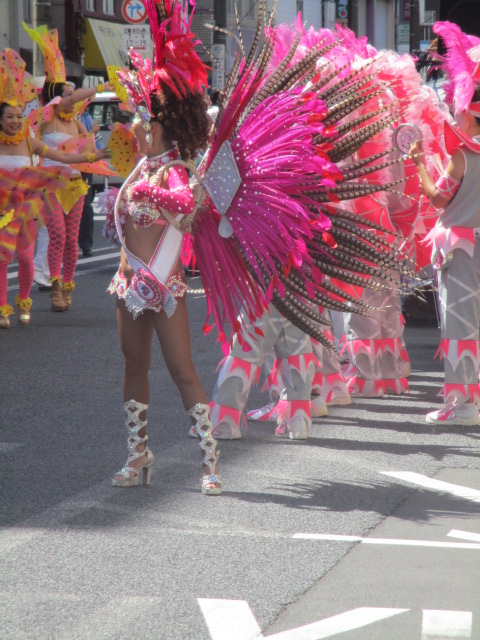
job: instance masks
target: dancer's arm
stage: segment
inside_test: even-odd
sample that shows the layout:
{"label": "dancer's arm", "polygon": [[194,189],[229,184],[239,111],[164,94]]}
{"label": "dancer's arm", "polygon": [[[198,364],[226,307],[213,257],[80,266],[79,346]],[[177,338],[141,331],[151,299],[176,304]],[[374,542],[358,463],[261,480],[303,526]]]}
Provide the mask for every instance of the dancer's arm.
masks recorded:
{"label": "dancer's arm", "polygon": [[425,163],[425,157],[422,143],[417,141],[411,147],[409,153],[409,158],[417,165],[422,189],[436,209],[440,209],[446,207],[452,200],[462,180],[465,169],[465,159],[463,154],[459,149],[454,152],[444,173],[439,180],[435,183],[428,172]]}
{"label": "dancer's arm", "polygon": [[72,108],[76,103],[81,102],[88,99],[94,97],[97,93],[101,93],[104,91],[109,91],[113,90],[113,86],[108,83],[103,84],[95,86],[97,87],[85,88],[80,88],[75,90],[71,95],[67,97],[62,99],[60,103],[62,109],[67,109]]}
{"label": "dancer's arm", "polygon": [[192,192],[189,185],[188,174],[183,166],[174,166],[169,171],[167,181],[168,185],[168,189],[156,186],[146,181],[139,182],[132,187],[131,192],[132,198],[136,201],[140,200],[145,197],[149,198],[154,204],[174,214],[178,213],[189,214],[193,213],[195,204]]}
{"label": "dancer's arm", "polygon": [[31,144],[33,153],[40,156],[57,162],[61,162],[66,164],[87,163],[91,163],[106,157],[110,157],[111,151],[106,148],[89,153],[67,153],[50,147],[38,139],[34,138],[31,138]]}

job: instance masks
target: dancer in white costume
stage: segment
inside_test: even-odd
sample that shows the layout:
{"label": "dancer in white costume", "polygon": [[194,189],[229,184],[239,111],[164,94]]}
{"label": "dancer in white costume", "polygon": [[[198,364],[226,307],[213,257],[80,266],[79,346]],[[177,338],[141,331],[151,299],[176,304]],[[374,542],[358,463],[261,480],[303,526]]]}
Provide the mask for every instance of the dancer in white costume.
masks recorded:
{"label": "dancer in white costume", "polygon": [[[457,126],[445,123],[445,143],[451,159],[442,177],[435,183],[427,172],[422,144],[416,143],[409,154],[417,165],[424,191],[434,206],[440,210],[438,222],[428,237],[432,244],[432,262],[438,273],[442,338],[439,350],[444,360],[445,383],[443,389],[444,405],[442,409],[427,414],[426,421],[431,424],[474,426],[480,424],[478,407],[479,397],[480,325],[480,72],[480,40],[463,34],[457,26],[449,23],[436,23],[435,30],[444,40],[447,46],[446,68],[451,81],[447,98],[452,98]],[[470,42],[473,46],[465,51],[464,47]]]}
{"label": "dancer in white costume", "polygon": [[479,398],[480,318],[480,87],[478,87],[468,110],[460,115],[457,120],[464,135],[460,137],[461,145],[454,151],[449,165],[442,179],[435,184],[427,173],[423,151],[419,143],[411,150],[416,161],[426,194],[437,207],[444,207],[440,214],[438,222],[430,237],[433,243],[433,261],[438,273],[442,338],[439,350],[443,357],[445,377],[444,392],[444,407],[427,415],[426,422],[435,424],[480,425],[478,406]]}

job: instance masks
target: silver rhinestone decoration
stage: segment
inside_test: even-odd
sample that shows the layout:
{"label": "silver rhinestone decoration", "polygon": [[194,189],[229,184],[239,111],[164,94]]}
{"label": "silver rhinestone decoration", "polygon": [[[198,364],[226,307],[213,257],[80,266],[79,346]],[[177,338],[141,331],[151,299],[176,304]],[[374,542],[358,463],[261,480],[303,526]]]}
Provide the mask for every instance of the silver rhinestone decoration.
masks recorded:
{"label": "silver rhinestone decoration", "polygon": [[224,238],[228,238],[232,236],[234,231],[232,226],[230,222],[226,216],[222,216],[222,217],[219,224],[218,231],[219,235]]}
{"label": "silver rhinestone decoration", "polygon": [[229,141],[225,141],[221,146],[219,150],[202,181],[204,186],[220,215],[225,215],[234,197],[242,182]]}

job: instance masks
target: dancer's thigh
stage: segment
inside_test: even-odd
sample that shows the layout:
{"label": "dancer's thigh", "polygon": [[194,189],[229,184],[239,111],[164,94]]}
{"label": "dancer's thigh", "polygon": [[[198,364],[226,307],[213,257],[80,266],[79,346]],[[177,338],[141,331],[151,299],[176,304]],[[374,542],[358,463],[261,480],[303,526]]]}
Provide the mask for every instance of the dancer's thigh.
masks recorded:
{"label": "dancer's thigh", "polygon": [[159,313],[153,314],[153,322],[155,330],[159,340],[162,352],[166,365],[173,379],[189,377],[194,372],[194,368],[191,351],[191,345],[189,323],[186,302],[186,296],[177,300],[177,305],[174,313],[169,319],[163,311]]}
{"label": "dancer's thigh", "polygon": [[119,300],[117,306],[117,320],[121,350],[127,362],[137,362],[142,363],[148,367],[150,362],[151,344],[154,326],[152,315],[158,315],[151,312],[147,312],[134,319],[132,314],[128,310],[123,300]]}

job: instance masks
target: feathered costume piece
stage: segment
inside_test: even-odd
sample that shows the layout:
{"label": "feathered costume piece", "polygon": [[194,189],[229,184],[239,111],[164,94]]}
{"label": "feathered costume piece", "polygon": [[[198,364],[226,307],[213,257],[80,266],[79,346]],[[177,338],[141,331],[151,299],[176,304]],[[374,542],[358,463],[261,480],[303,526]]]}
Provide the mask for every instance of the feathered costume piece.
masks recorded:
{"label": "feathered costume piece", "polygon": [[47,26],[42,25],[34,29],[30,29],[23,21],[23,27],[30,37],[38,46],[43,56],[46,78],[48,82],[55,83],[65,83],[66,79],[65,66],[63,56],[61,55],[58,43],[58,33],[57,29],[48,30]]}
{"label": "feathered costume piece", "polygon": [[[67,84],[64,59],[58,44],[58,29],[48,30],[47,26],[41,25],[35,29],[31,29],[23,22],[23,27],[33,42],[37,44],[43,56],[46,82],[53,86],[57,84]],[[55,97],[49,86],[48,104],[30,113],[28,117],[28,121],[31,128],[35,135],[39,134],[41,124],[45,122],[50,122],[54,116],[54,107],[61,102],[61,97]],[[92,99],[88,99],[76,103],[74,107],[74,117],[81,116]]]}
{"label": "feathered costume piece", "polygon": [[126,73],[120,69],[116,70],[121,83],[125,87],[135,107],[146,106],[150,117],[153,117],[150,100],[152,95],[167,87],[179,98],[184,97],[188,94],[203,90],[208,84],[206,68],[195,51],[195,47],[198,43],[190,29],[194,11],[192,11],[188,20],[188,6],[174,0],[163,0],[157,3],[153,0],[147,0],[145,3],[154,43],[154,60],[143,60],[142,56],[133,49],[128,52],[136,72]]}
{"label": "feathered costume piece", "polygon": [[[240,305],[245,305],[252,319],[270,301],[293,323],[323,342],[322,322],[309,303],[313,302],[329,308],[367,313],[368,309],[345,291],[345,284],[379,288],[389,285],[387,269],[403,270],[390,246],[393,236],[373,234],[370,229],[381,226],[341,208],[339,202],[370,196],[395,187],[395,180],[380,185],[367,177],[379,169],[373,158],[359,161],[356,155],[366,141],[399,120],[401,111],[390,98],[380,105],[380,96],[387,97],[387,87],[375,79],[375,72],[358,57],[373,52],[361,41],[358,54],[343,51],[342,68],[332,63],[341,38],[327,30],[294,33],[285,26],[267,30],[268,38],[258,53],[234,65],[223,94],[210,151],[204,169],[204,182],[209,194],[198,214],[193,229],[193,245],[217,326],[221,327],[226,319],[238,330],[233,318]],[[227,198],[230,207],[224,212],[213,190],[226,192],[221,183],[209,188],[211,171],[222,155],[226,157],[223,172],[235,164],[238,175],[238,190]],[[261,34],[260,24],[251,51],[256,52]],[[209,258],[214,241],[218,246],[214,253],[215,261]],[[224,245],[218,245],[217,233],[225,237]],[[348,172],[343,168],[349,160]]]}
{"label": "feathered costume piece", "polygon": [[[472,101],[475,89],[480,86],[480,38],[463,33],[456,24],[448,22],[436,22],[432,30],[443,39],[447,52],[445,56],[438,56],[443,63],[443,67],[450,81],[446,86],[446,99],[452,106],[457,114],[468,112],[473,115],[480,118],[480,100]],[[462,144],[475,153],[480,153],[480,144],[468,136],[457,127],[447,122],[444,133],[447,150],[451,154]]]}
{"label": "feathered costume piece", "polygon": [[0,77],[0,93],[3,97],[3,101],[13,106],[20,106],[23,110],[26,104],[32,101],[36,96],[36,90],[31,75],[25,72],[26,66],[25,62],[14,49],[7,48],[0,52],[0,66],[2,70]]}
{"label": "feathered costume piece", "polygon": [[[345,72],[339,81],[337,69],[317,68],[317,60],[327,53],[338,39],[325,31],[315,38],[315,44],[296,55],[302,34],[295,34],[281,62],[271,65],[278,31],[270,26],[261,47],[264,7],[261,3],[257,28],[250,52],[244,59],[237,58],[223,92],[210,146],[201,168],[204,197],[192,226],[193,247],[205,288],[209,307],[220,333],[220,340],[225,341],[224,326],[227,321],[236,333],[241,329],[237,316],[242,308],[251,320],[262,315],[270,302],[299,328],[325,343],[321,318],[314,310],[314,305],[365,313],[369,310],[332,281],[376,288],[389,285],[388,269],[406,272],[392,246],[392,235],[375,235],[369,229],[381,227],[350,213],[328,205],[394,188],[396,183],[382,184],[367,183],[364,177],[378,168],[368,160],[351,164],[347,175],[340,164],[357,152],[367,140],[398,119],[399,108],[392,104],[369,113],[368,104],[387,90],[363,64]],[[186,47],[194,42],[178,2],[146,2],[155,46],[155,63],[132,56],[137,73],[119,74],[137,108],[143,105],[150,116],[149,95],[163,83],[179,92],[198,89],[205,76],[198,71],[199,59],[189,48],[192,64],[180,65],[187,60]],[[182,45],[178,56],[176,42]],[[195,67],[196,75],[188,73]],[[365,112],[357,117],[359,108]]]}
{"label": "feathered costume piece", "polygon": [[[348,29],[337,24],[335,31],[324,29],[306,31],[298,20],[296,26],[281,25],[277,28],[273,53],[268,67],[273,70],[283,61],[296,37],[300,34],[300,40],[291,63],[298,61],[320,42],[325,41],[329,44],[316,62],[316,70],[321,76],[323,86],[327,78],[334,88],[340,80],[356,72],[364,81],[363,90],[384,85],[384,89],[350,114],[344,115],[337,132],[342,133],[355,119],[358,126],[370,118],[379,119],[390,110],[395,120],[372,135],[350,156],[342,160],[343,181],[362,178],[372,184],[388,184],[398,180],[397,193],[388,190],[343,200],[334,206],[395,232],[416,247],[416,268],[429,264],[429,258],[419,242],[434,223],[438,215],[426,198],[421,198],[417,168],[412,161],[405,158],[397,146],[400,139],[405,147],[404,136],[416,131],[422,138],[429,157],[429,171],[439,177],[448,160],[442,134],[444,120],[449,117],[439,106],[435,92],[424,86],[410,56],[401,56],[391,51],[376,52],[363,38],[358,38]],[[332,149],[326,152],[334,159]],[[346,95],[353,95],[347,90]]]}
{"label": "feathered costume piece", "polygon": [[[446,56],[436,56],[443,62],[442,66],[448,77],[449,81],[445,87],[446,101],[453,105],[454,109],[460,111],[467,110],[472,100],[476,82],[480,82],[480,73],[475,80],[475,72],[480,60],[480,38],[465,34],[456,24],[447,21],[443,22],[436,22],[433,27],[434,33],[441,37],[447,49]],[[478,57],[470,54],[478,47]]]}

